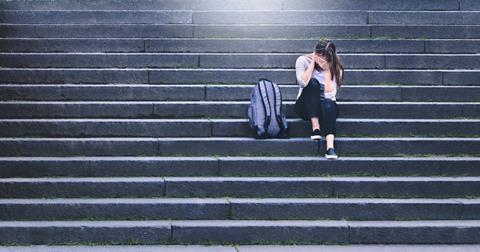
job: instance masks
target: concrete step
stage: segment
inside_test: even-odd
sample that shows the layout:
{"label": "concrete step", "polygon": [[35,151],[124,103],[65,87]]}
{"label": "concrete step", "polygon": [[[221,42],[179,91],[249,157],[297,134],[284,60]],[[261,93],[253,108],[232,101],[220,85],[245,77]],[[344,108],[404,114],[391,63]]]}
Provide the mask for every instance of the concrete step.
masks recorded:
{"label": "concrete step", "polygon": [[[357,197],[362,198],[380,197],[385,198],[467,198],[480,196],[480,177],[166,177],[162,178],[152,177],[131,177],[125,178],[119,177],[93,178],[86,177],[82,178],[0,178],[0,187],[2,191],[2,198],[70,198],[89,197],[136,198],[167,197],[171,198],[206,197],[231,197],[250,198],[254,197],[267,198],[293,198],[297,197],[306,198],[328,198],[332,197],[347,198]],[[470,212],[478,212],[478,207]]]}
{"label": "concrete step", "polygon": [[[168,39],[170,38],[150,39],[145,39],[145,52],[259,52],[281,52],[304,53],[309,51],[312,46],[316,43],[317,39],[229,39],[188,38]],[[476,53],[480,52],[480,40],[472,39],[457,39],[453,40],[445,39],[388,39],[376,38],[374,39],[335,39],[336,48],[338,53],[424,53]]]}
{"label": "concrete step", "polygon": [[[2,101],[0,105],[0,118],[85,118],[133,118],[137,119],[144,118],[163,118],[167,119],[194,118],[247,118],[246,112],[250,102],[246,101],[181,101],[175,102],[167,101],[163,102],[147,101],[132,102],[128,101],[81,101],[77,102],[65,101],[38,102],[30,101]],[[476,102],[455,103],[433,102],[337,102],[341,118],[383,118],[434,119],[477,118],[480,113],[480,103]],[[287,117],[292,118],[297,118],[293,101],[285,101],[283,108]]]}
{"label": "concrete step", "polygon": [[436,39],[443,38],[447,39],[450,38],[475,38],[476,36],[472,36],[468,34],[470,32],[480,28],[480,26],[474,25],[475,26],[463,25],[429,25],[411,25],[407,26],[399,25],[372,25],[370,37],[381,37],[406,38],[438,38]]}
{"label": "concrete step", "polygon": [[[299,24],[303,23],[310,24],[380,24],[421,25],[476,25],[480,24],[478,20],[479,12],[475,11],[449,11],[447,12],[437,11],[341,11],[337,10],[333,11],[310,11],[235,11],[193,12],[193,24],[276,24],[280,23],[289,24]],[[298,16],[308,16],[313,17],[310,19],[299,19]]]}
{"label": "concrete step", "polygon": [[296,25],[280,24],[237,24],[210,25],[192,24],[0,24],[0,37],[5,38],[273,38],[318,39],[318,37],[328,37],[333,39],[342,38],[410,38],[433,39],[480,39],[480,25],[378,25],[374,24],[364,25],[353,24],[347,25],[329,25],[307,24]]}
{"label": "concrete step", "polygon": [[[255,133],[250,127],[247,119],[164,119],[0,119],[0,137],[7,137],[254,137]],[[358,119],[342,118],[337,121],[337,136],[343,137],[350,136],[369,136],[374,137],[397,136],[462,137],[480,136],[480,120],[461,119],[457,120],[448,120],[430,119],[426,120],[410,119]],[[311,124],[300,119],[288,119],[289,137],[309,137],[311,132]]]}
{"label": "concrete step", "polygon": [[[480,101],[480,87],[474,86],[417,86],[399,85],[395,86],[391,85],[377,86],[346,85],[341,87],[337,94],[337,100],[342,101],[405,101],[424,102],[428,101],[457,102],[473,102]],[[246,86],[234,85],[206,85],[206,100],[214,100],[219,101],[224,100],[236,100],[240,101],[250,97],[253,85]],[[299,90],[299,85],[281,85],[282,97],[283,101],[296,101]],[[0,90],[2,90],[2,85],[0,85]],[[6,93],[7,95],[12,92]]]}
{"label": "concrete step", "polygon": [[[13,68],[128,68],[202,68],[206,69],[215,68],[295,68],[295,63],[300,54],[280,53],[0,53],[0,67]],[[339,54],[343,64],[350,69],[480,69],[480,54],[359,54]]]}
{"label": "concrete step", "polygon": [[112,11],[90,10],[79,11],[77,10],[59,11],[23,10],[1,10],[0,13],[1,23],[20,24],[138,24],[184,24],[193,23],[193,18],[192,11],[169,10],[167,11]]}
{"label": "concrete step", "polygon": [[171,219],[176,220],[193,220],[198,219],[225,220],[229,219],[238,220],[320,220],[324,219],[333,220],[474,220],[480,219],[480,200],[475,199],[347,199],[293,198],[252,199],[230,198],[150,198],[121,199],[117,198],[106,198],[102,199],[0,199],[0,206],[3,210],[0,214],[0,220],[5,221],[38,220],[163,220]]}
{"label": "concrete step", "polygon": [[21,198],[63,197],[70,198],[80,197],[84,198],[99,197],[125,197],[129,198],[138,197],[164,197],[165,188],[165,183],[163,178],[144,177],[116,178],[110,177],[108,178],[42,178],[35,182],[24,178],[10,179],[8,178],[0,179],[0,186],[2,189],[2,198],[12,198],[16,197]]}
{"label": "concrete step", "polygon": [[[347,69],[345,75],[345,84],[353,83],[354,79],[356,84],[389,83],[413,84],[437,85],[441,83],[444,85],[478,85],[478,78],[480,71],[472,70],[391,70]],[[178,82],[189,83],[196,83],[204,81],[208,83],[224,83],[241,82],[252,83],[256,83],[259,77],[251,78],[254,76],[263,76],[271,79],[278,83],[287,83],[291,84],[296,82],[294,69],[234,69],[224,69],[224,71],[206,69],[191,70],[187,69],[179,69],[171,70],[166,69],[162,70],[153,70],[149,72],[149,83],[174,83]],[[10,72],[6,68],[4,72],[14,74],[14,71]],[[26,68],[24,74],[29,75]],[[32,69],[32,75],[35,75]],[[53,70],[51,74],[55,74]]]}
{"label": "concrete step", "polygon": [[399,176],[480,176],[479,164],[480,166],[480,158],[474,157],[342,157],[335,162],[331,162],[320,155],[303,157],[268,156],[250,157],[229,157],[225,156],[209,157],[134,157],[130,156],[122,157],[96,157],[92,156],[82,157],[4,157],[0,158],[2,169],[0,169],[0,177],[4,178],[15,177],[107,177],[114,175],[127,177],[132,176],[142,177],[187,176],[268,176],[272,177],[285,176]]}
{"label": "concrete step", "polygon": [[[306,156],[317,155],[317,141],[313,141],[308,138],[271,139],[258,140],[253,138],[217,137],[173,138],[130,138],[0,138],[0,156],[132,156],[198,156],[229,155],[248,156],[281,155]],[[480,138],[474,138],[380,138],[336,138],[336,150],[340,156],[376,156],[409,155],[443,155],[466,156],[478,156],[478,150],[480,146]],[[322,142],[319,154],[323,157],[324,147]]]}
{"label": "concrete step", "polygon": [[426,1],[418,1],[408,0],[399,2],[389,0],[385,1],[375,0],[371,1],[367,0],[354,1],[342,0],[338,1],[330,0],[319,6],[317,1],[313,0],[303,0],[299,1],[291,0],[284,0],[282,7],[282,9],[304,9],[308,10],[315,9],[337,9],[344,10],[342,9],[355,10],[401,10],[405,11],[412,10],[412,11],[419,10],[435,10],[439,11],[456,10],[480,10],[480,5],[474,0],[461,0],[457,2],[449,0],[435,1],[428,0]]}
{"label": "concrete step", "polygon": [[11,221],[1,223],[0,231],[3,235],[0,238],[0,244],[4,245],[35,244],[47,244],[51,245],[56,244],[90,244],[157,244],[168,241],[171,233],[171,224],[167,221],[78,221],[72,222],[68,221],[50,222],[45,221],[33,222],[23,222]]}
{"label": "concrete step", "polygon": [[[51,11],[6,10],[0,11],[0,15],[3,23],[18,24],[146,24],[185,24],[238,23],[289,24],[315,23],[322,24],[367,24],[367,20],[369,13],[365,11],[266,11],[188,11],[182,10],[134,11],[130,10],[114,11],[85,10]],[[311,15],[314,19],[298,19],[298,16],[304,16]],[[471,13],[466,12],[467,18],[466,23],[459,24],[476,24],[472,22],[468,22],[468,17]]]}
{"label": "concrete step", "polygon": [[[193,12],[193,23],[196,24],[368,24],[369,11],[345,11],[341,10],[329,11],[320,10],[312,11],[284,11],[235,11]],[[299,18],[307,16],[312,18]]]}
{"label": "concrete step", "polygon": [[319,6],[316,1],[308,0],[266,0],[262,1],[246,0],[240,2],[233,0],[205,0],[187,1],[183,0],[165,1],[160,1],[138,0],[134,4],[128,1],[94,1],[90,0],[79,3],[73,0],[35,1],[28,1],[14,0],[0,3],[1,9],[10,10],[405,10],[429,10],[444,11],[448,10],[452,11],[461,10],[480,10],[480,6],[473,0],[463,0],[459,1],[451,0],[445,0],[437,1],[429,0],[420,2],[412,0],[397,1],[373,0],[352,1],[346,0],[329,0]]}
{"label": "concrete step", "polygon": [[478,232],[480,225],[479,221],[341,221],[312,221],[308,220],[288,221],[215,220],[182,221],[177,221],[29,221],[8,221],[0,222],[1,230],[5,235],[0,238],[0,242],[4,244],[76,244],[80,243],[99,244],[131,244],[133,240],[137,244],[156,244],[160,243],[179,244],[208,244],[237,244],[376,244],[380,243],[395,244],[430,244],[434,243],[451,244],[476,244],[480,239]]}
{"label": "concrete step", "polygon": [[[294,10],[246,10],[200,11],[178,10],[150,10],[146,11],[132,10],[32,10],[0,10],[1,23],[22,24],[121,24],[191,24],[312,24],[388,24],[439,25],[476,25],[480,24],[478,17],[480,12],[476,11],[396,11],[336,10]],[[297,18],[310,15],[311,19]]]}
{"label": "concrete step", "polygon": [[[221,198],[188,198],[184,199],[170,198],[135,198],[129,199],[112,198],[108,199],[0,199],[0,205],[5,211],[0,216],[0,220],[86,220],[157,220],[180,219],[190,220],[201,219],[229,219],[231,203],[227,199]],[[443,204],[452,204],[456,203],[461,207],[460,201],[456,202],[452,200]],[[454,211],[451,211],[450,215],[455,215]],[[441,203],[436,205],[442,206]]]}
{"label": "concrete step", "polygon": [[[220,39],[198,38],[114,38],[0,38],[0,51],[5,52],[111,52],[120,53],[149,52],[179,52],[206,53],[211,52],[222,53],[272,53],[276,52],[291,53],[305,53],[316,43],[316,39]],[[335,39],[338,53],[480,53],[480,40],[476,39],[377,39]]]}
{"label": "concrete step", "polygon": [[[238,248],[230,245],[131,245],[133,244],[125,245],[107,245],[103,244],[93,245],[75,245],[70,245],[17,245],[12,246],[8,245],[0,246],[0,251],[10,251],[8,252],[17,251],[37,251],[35,252],[43,251],[60,252],[71,251],[69,252],[78,251],[112,251],[112,250],[124,252],[129,251],[138,251],[136,252],[152,251],[189,252],[194,251],[203,252],[208,251],[231,252],[235,252],[239,251]],[[440,248],[451,249],[447,247],[456,245],[447,245],[435,246],[431,245],[428,249],[435,249]],[[425,250],[424,245],[408,245],[412,249],[417,249],[421,248]],[[282,250],[290,245],[271,245],[276,247],[272,248]],[[247,250],[254,249],[262,249],[254,246],[245,246]],[[323,247],[328,245],[307,245],[310,247]],[[475,248],[476,245],[462,245],[462,247]],[[355,248],[358,246],[351,245],[350,250]],[[258,245],[264,247],[269,246],[269,245]],[[357,245],[362,247],[365,245]],[[395,246],[394,249],[399,246]],[[334,245],[329,245],[333,247]]]}
{"label": "concrete step", "polygon": [[[255,83],[262,77],[270,79],[279,84],[296,84],[295,69],[206,69],[186,68],[168,69],[136,68],[63,68],[0,68],[0,83],[33,84],[79,83],[92,84],[114,84],[118,83],[125,84],[201,84],[205,83],[226,84],[251,84]],[[479,85],[480,70],[469,70],[465,69],[453,70],[444,69],[428,70],[406,69],[346,69],[344,84],[377,85],[385,84],[392,85],[398,85],[403,84],[412,85]]]}
{"label": "concrete step", "polygon": [[29,24],[0,24],[0,36],[4,38],[91,38],[143,38],[141,37],[150,38],[187,37],[193,37],[193,25],[183,24],[174,25],[164,24],[83,24],[37,24],[33,25]]}
{"label": "concrete step", "polygon": [[[63,100],[67,101],[74,100],[81,101],[96,100],[100,101],[103,100],[107,101],[109,100],[142,101],[154,100],[159,101],[206,100],[205,93],[207,89],[210,90],[209,85],[154,85],[142,84],[130,85],[126,84],[104,85],[100,84],[86,85],[71,85],[67,84],[53,85],[46,84],[34,85],[28,85],[0,84],[0,100],[20,100],[43,101],[59,101]],[[245,91],[242,85],[238,90]],[[286,92],[284,87],[281,92]],[[290,90],[294,91],[292,86]]]}
{"label": "concrete step", "polygon": [[[63,246],[59,245],[31,245],[29,246],[4,246],[0,247],[0,251],[6,251],[13,252],[20,251],[24,252],[39,251],[50,251],[59,252],[68,251],[72,252],[81,251],[112,251],[112,250],[124,252],[133,251],[139,252],[150,251],[159,251],[186,252],[197,251],[201,252],[206,251],[233,252],[262,251],[266,250],[284,252],[292,250],[292,245],[237,245],[233,246],[229,245],[116,245],[92,245],[88,246],[76,245]],[[379,250],[387,252],[399,252],[403,251],[416,252],[433,252],[437,251],[450,252],[457,252],[461,251],[468,252],[474,252],[480,249],[480,245],[464,245],[466,244],[450,245],[441,244],[435,245],[387,245],[382,245],[293,245],[296,251],[302,252],[309,251],[323,251],[325,250],[339,252],[362,252]]]}
{"label": "concrete step", "polygon": [[430,24],[435,25],[476,25],[480,24],[478,17],[480,16],[480,12],[476,11],[368,11],[368,24],[384,24],[407,25],[426,25]]}
{"label": "concrete step", "polygon": [[[254,85],[172,85],[165,85],[159,84],[155,85],[141,84],[132,85],[124,84],[107,85],[97,84],[79,84],[75,85],[63,84],[56,85],[44,84],[18,84],[0,84],[0,101],[16,100],[21,101],[146,101],[241,101],[248,100]],[[480,102],[480,86],[383,86],[344,85],[337,94],[337,101],[384,101],[437,102]],[[280,85],[283,101],[296,101],[299,89],[299,85]]]}

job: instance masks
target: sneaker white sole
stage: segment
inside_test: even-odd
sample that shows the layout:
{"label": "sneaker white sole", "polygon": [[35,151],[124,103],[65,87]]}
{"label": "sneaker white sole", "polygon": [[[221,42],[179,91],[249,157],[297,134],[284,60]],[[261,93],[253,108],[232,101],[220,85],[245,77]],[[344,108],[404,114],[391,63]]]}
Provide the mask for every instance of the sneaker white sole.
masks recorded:
{"label": "sneaker white sole", "polygon": [[321,136],[310,136],[311,140],[321,140]]}
{"label": "sneaker white sole", "polygon": [[336,155],[326,155],[324,156],[328,159],[336,159],[339,157]]}

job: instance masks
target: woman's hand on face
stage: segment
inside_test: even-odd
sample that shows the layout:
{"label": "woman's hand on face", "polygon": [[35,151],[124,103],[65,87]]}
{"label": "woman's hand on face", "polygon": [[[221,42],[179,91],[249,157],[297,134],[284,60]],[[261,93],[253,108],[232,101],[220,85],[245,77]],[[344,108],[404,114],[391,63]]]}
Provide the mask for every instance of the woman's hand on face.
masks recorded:
{"label": "woman's hand on face", "polygon": [[309,61],[309,64],[313,64],[315,62],[317,64],[324,70],[328,69],[329,65],[327,61],[326,61],[315,53],[315,52],[310,53],[312,54],[307,54],[306,56]]}
{"label": "woman's hand on face", "polygon": [[313,62],[316,62],[315,58],[315,54],[313,51],[313,53],[305,55],[308,60],[309,60],[309,64],[313,64]]}
{"label": "woman's hand on face", "polygon": [[327,70],[329,66],[328,62],[326,61],[322,58],[316,55],[315,56],[315,60],[320,67],[324,70]]}

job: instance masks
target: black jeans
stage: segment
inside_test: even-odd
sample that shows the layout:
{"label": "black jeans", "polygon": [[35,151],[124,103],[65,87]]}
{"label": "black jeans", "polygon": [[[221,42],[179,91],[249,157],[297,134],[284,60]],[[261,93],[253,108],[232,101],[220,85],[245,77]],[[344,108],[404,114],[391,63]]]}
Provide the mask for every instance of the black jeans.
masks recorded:
{"label": "black jeans", "polygon": [[338,116],[339,112],[338,107],[335,101],[330,99],[323,99],[323,84],[320,84],[317,79],[311,78],[307,86],[303,88],[301,96],[297,100],[295,107],[298,116],[304,120],[310,121],[313,116],[319,118],[320,125],[321,131],[324,136],[331,134],[335,135],[336,131],[336,120]]}

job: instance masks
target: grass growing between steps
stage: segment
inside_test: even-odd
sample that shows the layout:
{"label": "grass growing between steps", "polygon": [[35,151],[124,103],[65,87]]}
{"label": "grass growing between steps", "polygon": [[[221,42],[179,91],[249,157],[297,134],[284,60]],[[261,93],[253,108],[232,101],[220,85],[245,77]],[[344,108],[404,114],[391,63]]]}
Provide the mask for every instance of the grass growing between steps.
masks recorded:
{"label": "grass growing between steps", "polygon": [[226,37],[217,35],[213,35],[206,37],[196,37],[196,39],[235,39],[258,40],[258,39],[265,40],[269,39],[280,40],[311,40],[316,41],[320,38],[326,38],[334,40],[338,39],[365,40],[421,40],[432,39],[431,37],[421,36],[410,37],[400,36],[370,36],[348,35],[340,35],[318,36],[294,36],[294,37],[282,35],[273,37],[272,36],[252,37],[234,37],[230,36]]}
{"label": "grass growing between steps", "polygon": [[[294,172],[290,173],[249,173],[241,174],[224,172],[217,177],[286,177],[290,178],[303,177],[355,177],[383,177],[387,176],[392,177],[399,176],[418,177],[425,176],[424,174],[416,173],[407,173],[409,174],[401,173],[397,173],[391,172],[387,174],[385,173],[382,174],[378,173],[358,172],[338,173],[318,173],[314,172],[308,173],[303,173],[299,172],[295,173]],[[433,174],[428,177],[449,177],[452,175],[442,174]],[[455,176],[472,176],[467,174],[455,174]],[[203,176],[206,177],[211,177],[209,176]]]}
{"label": "grass growing between steps", "polygon": [[[179,176],[181,177],[213,177],[211,176],[220,177],[239,177],[243,178],[248,177],[285,177],[289,178],[304,177],[377,177],[375,178],[384,177],[421,177],[425,176],[432,177],[471,177],[478,176],[467,173],[457,173],[453,174],[441,173],[427,174],[423,173],[395,172],[391,172],[385,169],[385,172],[380,172],[376,173],[372,172],[364,172],[360,171],[356,172],[343,172],[337,171],[328,173],[328,172],[323,173],[315,172],[306,172],[293,170],[288,172],[248,172],[242,171],[242,173],[234,173],[223,171],[219,174],[211,175],[213,174],[204,174],[198,173]],[[166,177],[180,177],[175,175],[167,175],[163,174],[159,175],[149,174],[136,174],[122,175],[124,177],[147,177],[151,178]],[[64,178],[67,176],[59,175],[47,176],[50,178]],[[46,197],[46,199],[52,199],[56,197]],[[101,178],[106,176],[97,176]]]}
{"label": "grass growing between steps", "polygon": [[183,246],[192,245],[196,245],[213,246],[217,245],[228,246],[234,247],[242,245],[348,245],[348,243],[319,242],[314,240],[303,240],[299,241],[295,240],[277,241],[261,240],[257,240],[249,241],[238,243],[233,243],[229,241],[225,241],[205,240],[197,242],[191,242],[171,240],[164,241],[148,242],[144,242],[137,240],[131,240],[123,242],[115,242],[111,241],[107,242],[69,242],[47,243],[20,243],[14,242],[4,243],[0,243],[1,246],[30,246],[35,245],[58,246],[104,246],[127,245],[185,245]]}
{"label": "grass growing between steps", "polygon": [[480,116],[477,117],[475,116],[471,117],[453,117],[449,119],[458,119],[458,120],[462,119],[464,120],[469,119],[474,120],[472,119],[479,120],[480,120]]}
{"label": "grass growing between steps", "polygon": [[417,137],[418,138],[426,138],[430,137],[439,138],[446,138],[450,137],[463,138],[480,138],[480,135],[473,134],[475,135],[462,134],[462,132],[449,132],[446,134],[377,134],[379,133],[373,134],[340,134],[336,137],[357,138],[370,138],[374,137],[391,138],[400,138],[404,137],[413,138]]}
{"label": "grass growing between steps", "polygon": [[[183,242],[171,240],[165,241],[162,240],[149,242],[144,242],[134,239],[132,239],[127,241],[121,242],[108,241],[102,242],[69,242],[47,243],[34,243],[34,245],[59,246],[102,246],[131,245],[208,245],[214,245],[235,246],[241,244],[236,244],[228,242],[224,242],[220,243],[216,241],[208,241],[208,240],[197,243],[191,242]],[[0,243],[1,246],[32,246],[32,243],[18,243],[15,242],[11,243]],[[265,246],[271,243],[264,243]],[[246,243],[241,245],[248,245]],[[260,245],[260,243],[257,244]]]}
{"label": "grass growing between steps", "polygon": [[[423,176],[443,178],[450,177],[473,177],[478,176],[467,173],[443,174],[438,173],[432,174],[409,173],[405,173],[391,172],[387,171],[383,173],[355,172],[334,172],[330,173],[306,172],[301,172],[293,171],[288,173],[286,172],[254,172],[250,173],[246,172],[241,173],[236,173],[222,172],[222,174],[217,174],[212,176],[218,177],[237,177],[241,178],[256,177],[269,177],[273,178],[282,177],[290,178],[307,177],[373,177],[377,178],[384,177],[423,177]],[[149,174],[145,175],[141,174],[139,175],[122,175],[125,177],[144,177],[155,178],[165,176],[163,175],[158,176],[156,175]],[[211,174],[191,174],[179,176],[182,177],[212,177]],[[49,178],[65,178],[65,176],[49,176]],[[45,199],[54,199],[57,197],[45,197]],[[79,197],[82,198],[98,198],[96,197]],[[180,177],[173,175],[167,175],[173,177]],[[160,194],[159,197],[163,197]]]}
{"label": "grass growing between steps", "polygon": [[[124,199],[136,199],[140,198],[145,199],[189,199],[193,198],[208,199],[228,198],[243,199],[260,199],[283,198],[290,199],[295,198],[306,199],[310,198],[325,199],[348,199],[352,198],[373,199],[423,199],[427,198],[432,199],[446,199],[450,198],[467,199],[480,199],[480,195],[464,195],[452,197],[438,196],[431,196],[433,195],[419,197],[416,195],[405,195],[381,194],[370,194],[348,195],[342,195],[327,193],[329,194],[313,194],[291,195],[282,195],[280,198],[278,194],[265,193],[261,195],[247,195],[243,196],[233,195],[225,195],[221,196],[213,195],[201,195],[203,196],[195,195],[167,196],[158,196],[153,195],[148,197],[136,195],[125,196],[121,197],[107,197],[107,198]],[[71,199],[92,199],[105,198],[96,196],[92,197],[83,196],[81,197],[75,197]],[[53,197],[40,197],[37,199],[42,199],[49,200],[58,199],[59,197],[52,196]],[[66,197],[60,197],[63,199]],[[9,199],[8,197],[3,199]]]}
{"label": "grass growing between steps", "polygon": [[142,243],[141,241],[132,239],[124,242],[115,242],[111,241],[107,242],[66,242],[46,243],[36,242],[28,243],[14,242],[0,243],[1,246],[29,246],[36,245],[57,246],[100,246],[121,245],[161,245],[161,240],[157,243]]}
{"label": "grass growing between steps", "polygon": [[206,240],[198,242],[183,242],[172,240],[166,243],[165,245],[219,245],[228,246],[251,245],[348,245],[348,243],[342,243],[340,242],[336,243],[313,240],[288,240],[282,241],[260,240],[256,240],[241,242],[233,243],[228,241]]}
{"label": "grass growing between steps", "polygon": [[[341,133],[336,136],[338,138],[371,138],[375,137],[382,138],[446,138],[450,137],[461,138],[480,138],[480,135],[476,135],[462,134],[462,132],[449,132],[446,134],[391,134],[384,134],[380,133],[370,134],[355,134]],[[125,135],[121,134],[110,135],[106,134],[99,135],[83,134],[76,134],[73,136],[65,136],[65,134],[37,134],[21,133],[12,137],[16,138],[21,138],[25,137],[32,138],[91,138],[99,137],[104,138],[110,138],[123,137],[128,138],[133,136],[126,134]],[[179,137],[177,136],[165,136],[145,135],[135,136],[136,137],[151,137],[155,138],[174,137]],[[224,136],[185,136],[190,138],[220,137],[226,137]],[[254,139],[255,137],[252,133],[247,135],[233,136],[234,137],[239,137],[243,138],[245,137]],[[307,139],[307,135],[301,136],[296,135],[284,139],[295,138],[303,138]],[[258,139],[260,141],[264,139]]]}
{"label": "grass growing between steps", "polygon": [[[419,196],[414,194],[408,195],[379,194],[365,194],[345,195],[333,194],[335,195],[327,194],[313,194],[291,195],[282,195],[281,198],[296,198],[305,199],[309,198],[330,199],[348,199],[352,198],[373,199],[422,199],[426,198],[433,199],[458,198],[467,199],[475,199],[480,198],[480,193],[477,195],[464,195],[452,197],[439,196],[431,195],[423,195]],[[279,198],[278,194],[265,193],[260,195],[228,195],[226,196],[242,199],[258,198],[262,199]],[[174,198],[178,199],[195,198],[218,198],[218,195],[200,195],[191,194],[187,195],[184,195],[172,197],[168,196],[162,198]]]}
{"label": "grass growing between steps", "polygon": [[[392,87],[393,86],[408,86],[408,84],[396,82],[379,82],[370,84],[368,84],[373,86],[376,85],[380,86],[380,85]],[[356,85],[352,85],[350,86],[354,86]]]}
{"label": "grass growing between steps", "polygon": [[[161,153],[156,157],[196,157],[200,156],[205,157],[214,157],[218,156],[225,157],[259,157],[263,156],[270,157],[316,157],[323,158],[324,152],[324,146],[322,146],[319,153],[316,152],[316,148],[312,148],[312,151],[307,153],[291,152],[277,152],[273,153],[269,152],[240,152],[233,154],[216,153],[202,154],[200,155],[195,153],[181,154],[172,154],[170,153],[163,155]],[[421,157],[435,158],[450,157],[480,157],[480,152],[478,155],[464,154],[452,154],[450,153],[438,155],[439,154],[419,154],[397,153],[376,153],[370,152],[366,153],[358,152],[352,152],[342,153],[341,150],[338,150],[339,160],[343,157],[402,157],[406,158],[410,157],[414,158]]]}
{"label": "grass growing between steps", "polygon": [[[278,218],[272,218],[249,216],[236,216],[233,214],[225,218],[206,219],[192,218],[163,218],[160,216],[156,217],[146,216],[126,216],[104,217],[91,217],[69,218],[49,218],[31,219],[27,218],[18,220],[15,221],[166,221],[211,220],[227,220],[240,221],[265,220],[270,221],[293,220],[325,221],[341,221],[339,220],[348,221],[411,221],[434,220],[476,220],[474,219],[459,218],[453,215],[451,218],[425,218],[425,216],[419,217],[397,217],[393,216],[392,218],[357,218],[350,216],[342,216],[334,218],[322,217],[323,216],[315,217],[307,217],[303,216],[299,217],[293,216],[282,216]],[[467,199],[478,199],[476,198],[464,198]]]}

